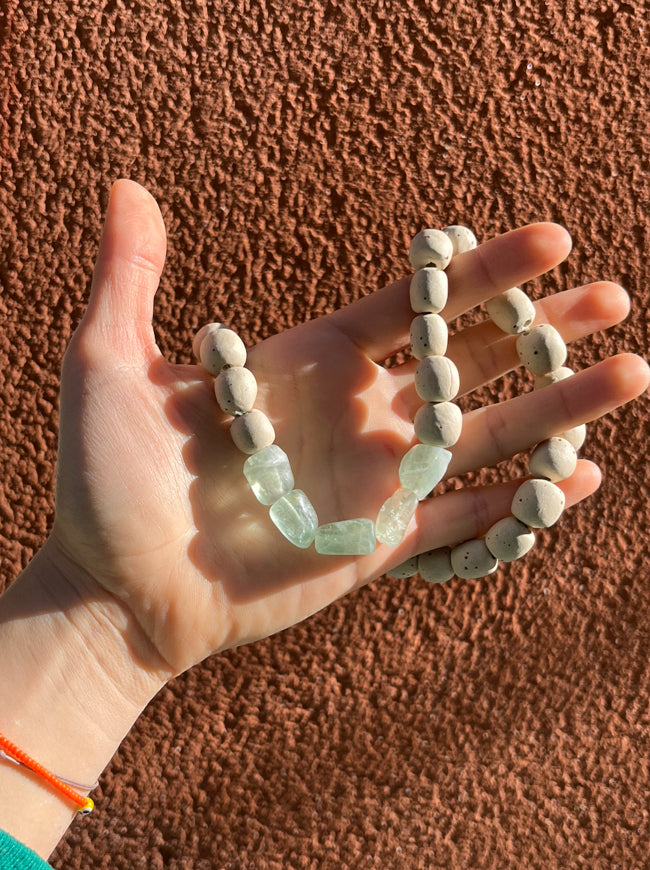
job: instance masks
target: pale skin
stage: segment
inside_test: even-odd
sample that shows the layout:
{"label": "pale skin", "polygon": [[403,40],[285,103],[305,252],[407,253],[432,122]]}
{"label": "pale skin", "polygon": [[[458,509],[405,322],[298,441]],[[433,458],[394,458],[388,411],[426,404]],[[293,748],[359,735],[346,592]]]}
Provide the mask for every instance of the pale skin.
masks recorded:
{"label": "pale skin", "polygon": [[[133,182],[119,181],[113,189],[97,260],[88,309],[68,348],[62,372],[60,441],[54,526],[42,550],[0,600],[0,730],[53,771],[90,785],[99,775],[146,704],[168,680],[212,654],[277,633],[374,579],[413,554],[478,536],[508,512],[517,481],[457,491],[423,502],[402,544],[396,549],[379,546],[371,556],[334,558],[296,549],[278,533],[242,478],[243,458],[230,441],[227,418],[217,407],[210,378],[200,367],[167,364],[156,345],[152,325],[154,298],[165,259],[165,231],[158,207],[149,194]],[[279,444],[290,457],[297,485],[309,495],[322,522],[376,515],[379,505],[396,488],[399,459],[414,441],[411,419],[420,403],[413,388],[413,362],[387,370],[381,363],[408,343],[410,313],[407,278],[342,310],[269,339],[251,350],[248,362],[260,385],[256,405],[273,419]],[[648,367],[640,357],[623,353],[544,390],[468,414],[448,474],[454,476],[504,460],[545,438],[598,417],[631,400],[648,388]],[[451,319],[499,292],[543,274],[568,256],[572,242],[563,228],[545,222],[518,229],[457,257],[449,268],[450,300],[444,314]],[[74,816],[74,809],[34,776],[0,762],[0,826],[47,858]],[[628,294],[614,283],[598,282],[547,298],[537,304],[537,322],[551,322],[569,342],[616,324],[629,313]],[[458,364],[464,394],[518,366],[514,343],[488,322],[454,335],[447,354]],[[573,476],[560,484],[571,507],[597,490],[601,473],[593,463],[581,459]]]}

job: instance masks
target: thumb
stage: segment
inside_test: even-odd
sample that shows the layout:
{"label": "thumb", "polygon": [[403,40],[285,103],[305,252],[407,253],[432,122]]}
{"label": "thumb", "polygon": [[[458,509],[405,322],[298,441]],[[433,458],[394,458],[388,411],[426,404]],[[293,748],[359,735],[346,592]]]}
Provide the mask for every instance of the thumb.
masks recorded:
{"label": "thumb", "polygon": [[154,298],[164,264],[166,251],[166,233],[161,213],[155,199],[137,183],[124,179],[116,182],[112,187],[93,277],[88,307],[79,329],[87,338],[109,344],[122,355],[128,354],[130,359],[157,352],[152,324]]}

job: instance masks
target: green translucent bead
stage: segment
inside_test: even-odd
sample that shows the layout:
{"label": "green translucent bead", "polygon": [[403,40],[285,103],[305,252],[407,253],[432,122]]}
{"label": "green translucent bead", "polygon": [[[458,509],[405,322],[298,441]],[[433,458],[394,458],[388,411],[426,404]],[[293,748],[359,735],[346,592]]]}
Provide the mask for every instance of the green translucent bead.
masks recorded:
{"label": "green translucent bead", "polygon": [[417,444],[404,455],[399,468],[399,478],[402,486],[414,492],[420,500],[425,498],[442,479],[449,465],[452,456],[451,452],[443,448],[422,444]]}
{"label": "green translucent bead", "polygon": [[371,520],[362,518],[325,524],[317,529],[315,539],[315,548],[318,553],[332,555],[363,555],[372,553],[375,549],[376,544],[374,526]]}
{"label": "green translucent bead", "polygon": [[297,547],[304,549],[308,548],[313,542],[318,524],[318,519],[315,511],[311,503],[303,491],[295,489],[277,500],[270,508],[270,518],[282,534],[293,544]]}
{"label": "green translucent bead", "polygon": [[408,488],[400,488],[383,504],[379,512],[376,523],[376,536],[378,541],[391,546],[395,546],[400,543],[409,524],[418,506],[418,496]]}
{"label": "green translucent bead", "polygon": [[244,462],[243,472],[255,496],[261,504],[271,505],[281,497],[291,491],[294,486],[294,478],[287,455],[281,448],[273,444],[252,455]]}

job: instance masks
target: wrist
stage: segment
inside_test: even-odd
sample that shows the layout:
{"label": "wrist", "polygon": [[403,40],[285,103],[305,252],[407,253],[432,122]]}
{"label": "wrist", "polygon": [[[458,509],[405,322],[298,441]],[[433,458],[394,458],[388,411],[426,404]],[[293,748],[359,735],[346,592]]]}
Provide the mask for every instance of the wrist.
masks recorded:
{"label": "wrist", "polygon": [[[127,610],[66,558],[52,537],[0,600],[0,731],[49,770],[79,782],[91,783],[96,780],[143,709],[170,675],[162,668],[152,667],[153,654],[144,638],[132,625]],[[6,762],[0,762],[0,826],[47,857],[74,815],[74,808],[35,776]]]}

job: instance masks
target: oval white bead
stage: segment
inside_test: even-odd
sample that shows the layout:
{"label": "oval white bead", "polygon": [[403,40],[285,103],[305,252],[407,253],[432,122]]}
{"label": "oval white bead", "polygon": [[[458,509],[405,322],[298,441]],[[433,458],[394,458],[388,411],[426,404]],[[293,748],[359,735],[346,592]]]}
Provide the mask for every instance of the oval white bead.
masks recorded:
{"label": "oval white bead", "polygon": [[440,447],[451,447],[458,441],[462,431],[462,411],[454,402],[442,402],[433,404],[426,404],[419,408],[414,417],[414,428],[416,437],[424,444]]}
{"label": "oval white bead", "polygon": [[521,484],[516,493],[512,503],[511,509],[514,516],[527,526],[534,528],[546,528],[552,526],[559,518],[565,506],[565,497],[563,491],[555,484],[549,481],[540,479],[530,479]]}
{"label": "oval white bead", "polygon": [[448,296],[448,279],[446,273],[433,267],[425,267],[414,274],[410,283],[410,304],[415,313],[437,313],[443,310],[447,302]]}
{"label": "oval white bead", "polygon": [[587,429],[585,424],[581,424],[577,426],[565,431],[558,436],[568,441],[577,452],[582,447],[586,438]]}
{"label": "oval white bead", "polygon": [[241,366],[232,366],[220,372],[215,380],[214,388],[216,397],[221,410],[234,416],[250,411],[253,407],[257,394],[257,384],[254,374],[248,369]]}
{"label": "oval white bead", "polygon": [[448,330],[446,322],[440,315],[433,313],[419,314],[412,320],[410,330],[410,342],[413,355],[420,360],[427,356],[434,355],[444,355],[447,349],[448,341]]}
{"label": "oval white bead", "polygon": [[215,331],[207,333],[200,346],[200,360],[203,366],[213,375],[217,375],[227,366],[244,366],[247,355],[245,345],[238,335],[233,330],[223,327]]}
{"label": "oval white bead", "polygon": [[537,444],[530,457],[529,468],[530,474],[536,477],[548,479],[553,482],[565,479],[571,476],[575,470],[577,463],[577,454],[575,449],[567,439],[556,436]]}
{"label": "oval white bead", "polygon": [[200,362],[200,347],[203,340],[209,333],[215,332],[223,327],[223,324],[216,322],[212,322],[201,327],[194,337],[192,347],[193,354],[196,360]]}
{"label": "oval white bead", "polygon": [[397,579],[402,579],[411,577],[418,573],[418,556],[414,556],[406,560],[387,572],[387,576]]}
{"label": "oval white bead", "polygon": [[478,244],[475,234],[467,227],[460,225],[451,225],[444,228],[443,232],[451,239],[454,255],[467,252],[476,248]]}
{"label": "oval white bead", "polygon": [[560,366],[560,367],[546,374],[534,376],[534,389],[538,390],[568,378],[574,375],[574,371],[570,368],[566,366]]}
{"label": "oval white bead", "polygon": [[562,366],[567,357],[567,348],[559,332],[549,324],[540,324],[535,326],[528,332],[520,334],[515,345],[522,364],[534,375],[540,375],[548,373]]}
{"label": "oval white bead", "polygon": [[418,572],[424,581],[431,583],[443,583],[448,581],[454,576],[454,572],[451,562],[451,551],[445,547],[428,551],[419,555],[418,560]]}
{"label": "oval white bead", "polygon": [[253,409],[234,418],[230,428],[230,432],[234,443],[241,452],[251,455],[266,447],[270,446],[275,440],[275,431],[268,417],[258,409]]}
{"label": "oval white bead", "polygon": [[535,313],[535,307],[527,295],[519,287],[514,287],[496,296],[486,302],[486,309],[491,319],[499,329],[508,334],[518,334],[529,328],[534,321]]}
{"label": "oval white bead", "polygon": [[494,573],[498,567],[498,561],[488,549],[483,539],[475,539],[464,542],[451,550],[451,564],[455,574],[459,577],[465,579],[476,579]]}
{"label": "oval white bead", "polygon": [[445,269],[453,255],[453,245],[450,238],[440,230],[427,228],[421,231],[415,235],[410,244],[409,251],[409,261],[414,269],[421,269],[428,266],[433,266],[439,269]]}
{"label": "oval white bead", "polygon": [[485,541],[487,547],[494,557],[503,562],[510,562],[522,557],[531,549],[535,542],[535,535],[526,525],[514,517],[506,517],[493,525],[486,534]]}
{"label": "oval white bead", "polygon": [[417,394],[425,402],[448,402],[456,396],[460,387],[460,383],[458,370],[454,363],[445,356],[428,356],[421,360],[416,369],[414,380]]}

